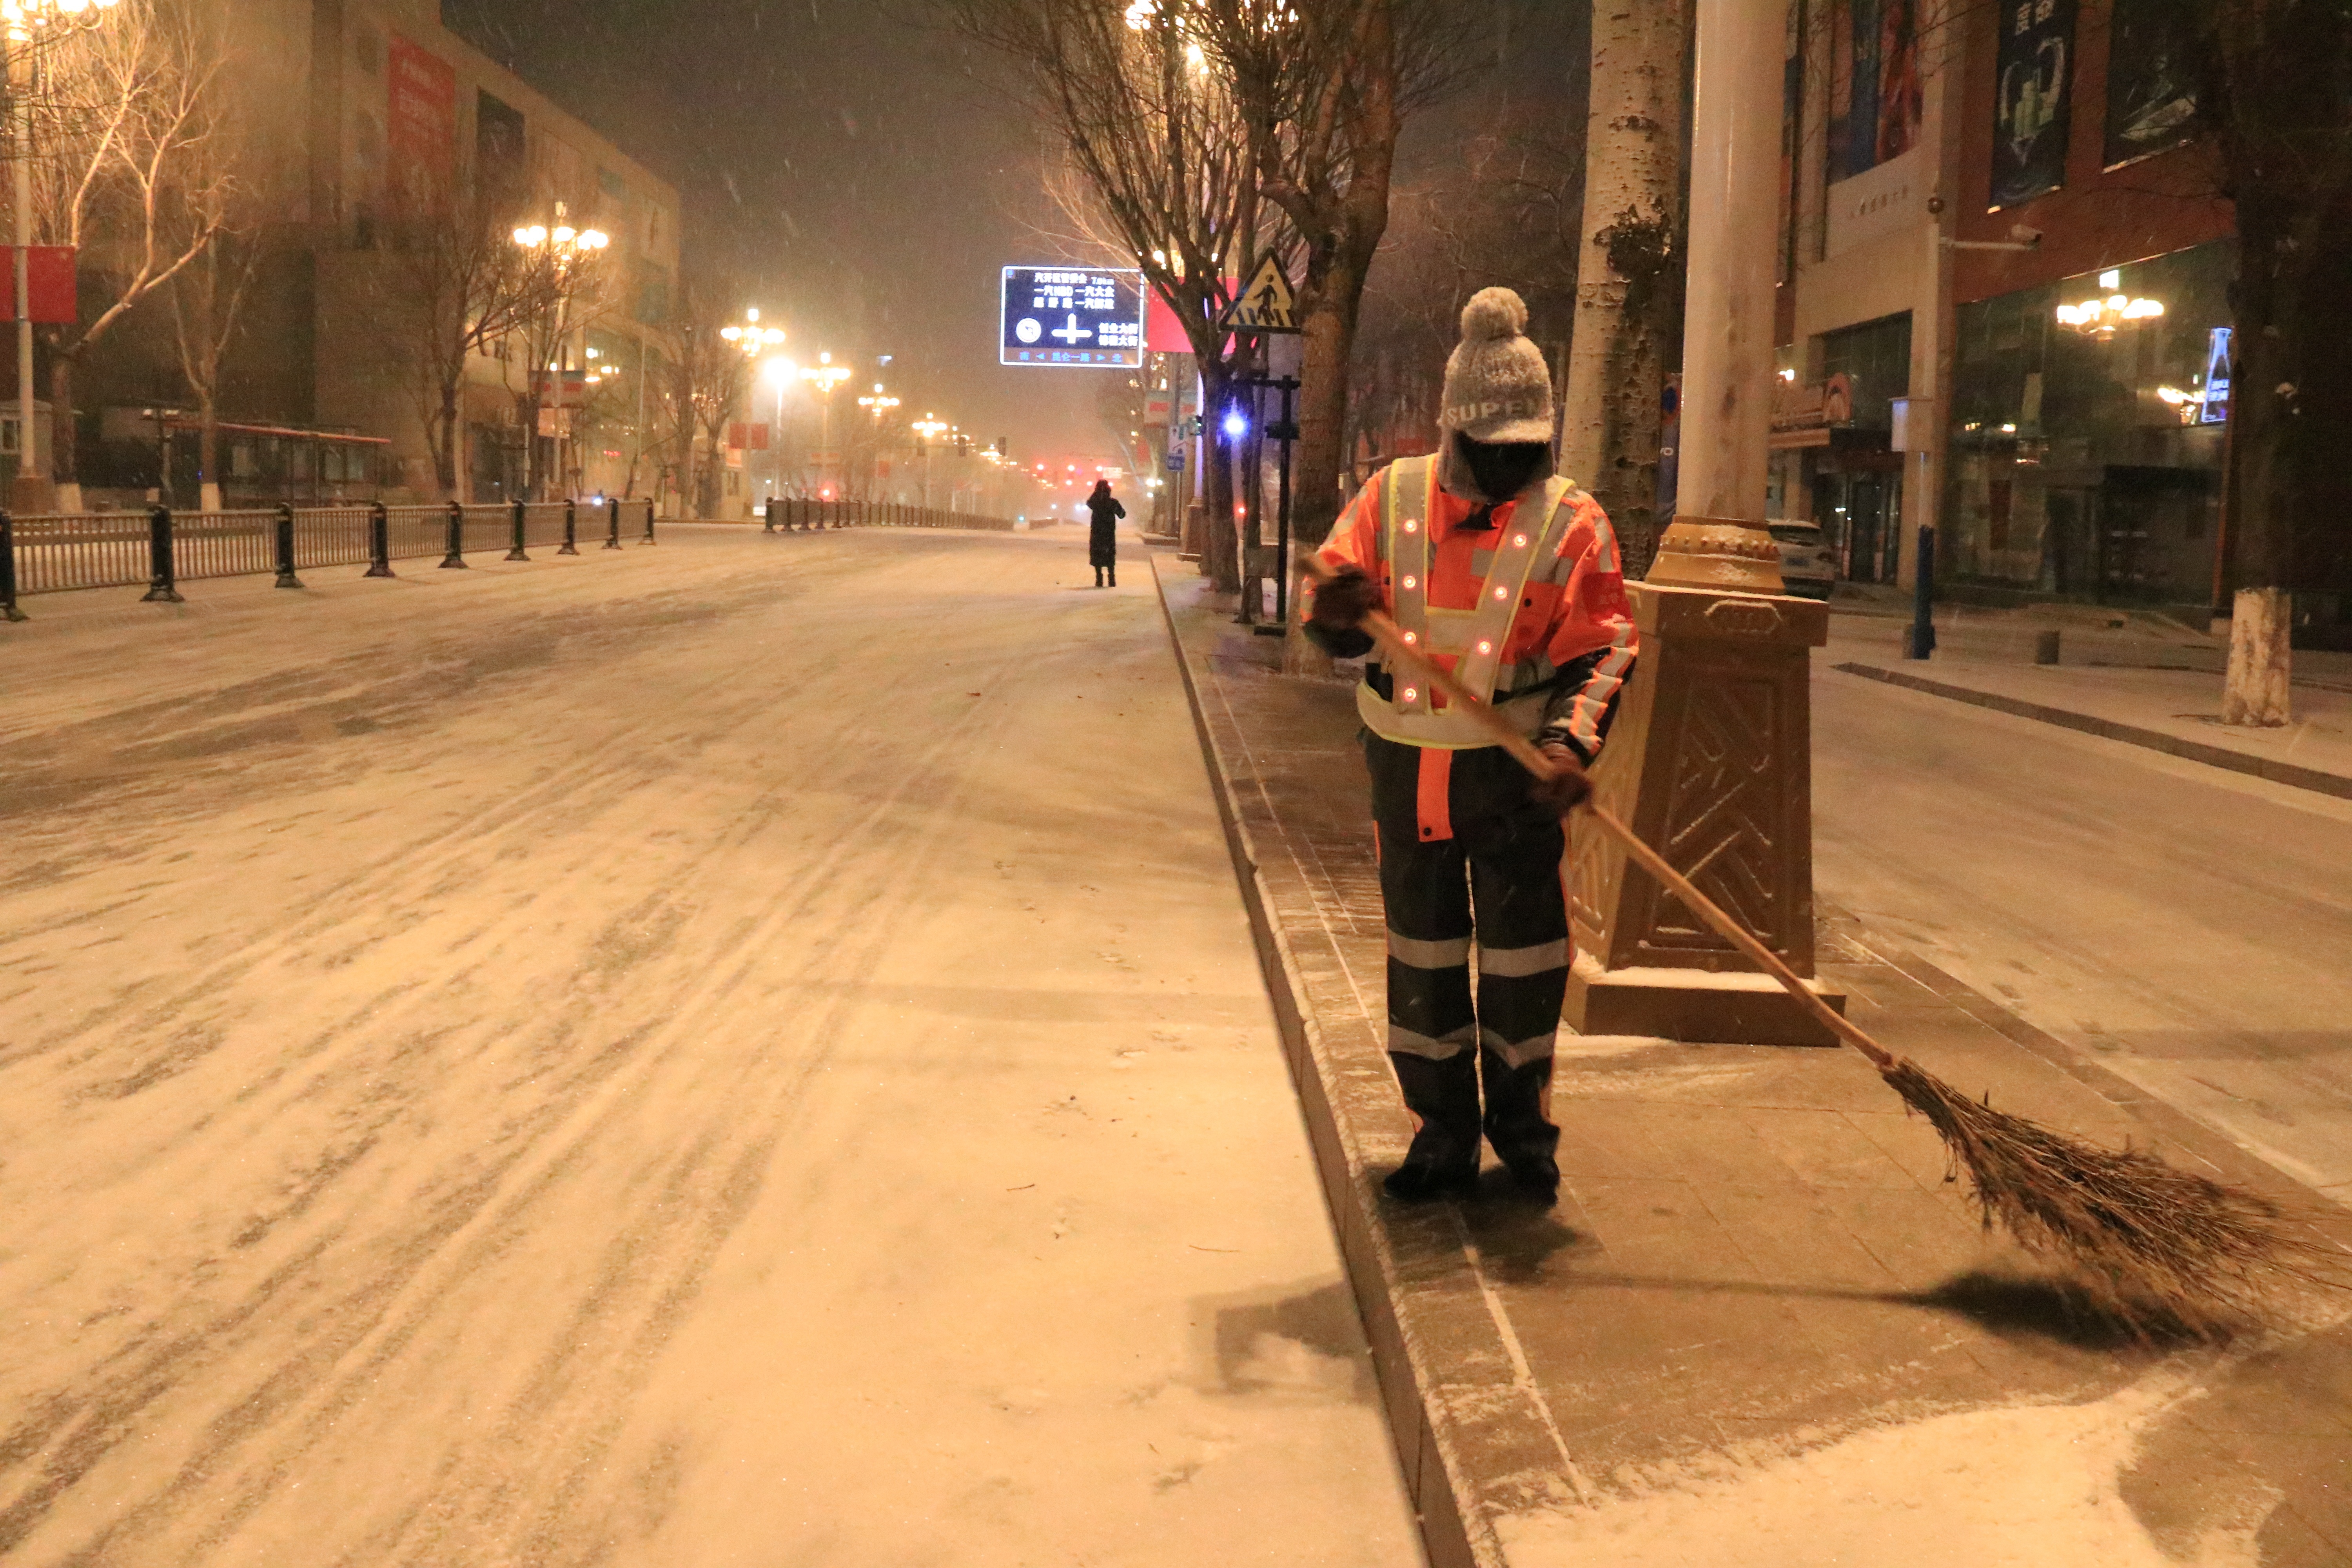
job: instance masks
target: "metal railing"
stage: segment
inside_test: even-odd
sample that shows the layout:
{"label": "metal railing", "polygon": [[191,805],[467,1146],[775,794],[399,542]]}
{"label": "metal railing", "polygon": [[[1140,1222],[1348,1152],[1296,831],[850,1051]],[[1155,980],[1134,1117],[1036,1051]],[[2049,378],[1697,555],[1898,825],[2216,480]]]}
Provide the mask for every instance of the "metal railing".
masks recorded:
{"label": "metal railing", "polygon": [[0,621],[23,620],[18,598],[37,594],[145,585],[150,602],[178,602],[181,582],[274,573],[281,587],[300,587],[300,570],[364,564],[364,577],[394,576],[390,562],[439,556],[442,567],[467,567],[467,556],[497,551],[504,560],[529,560],[531,548],[579,554],[581,539],[619,549],[625,538],[645,545],[656,542],[653,502],[638,500],[389,507],[381,504],[181,512],[159,506],[146,513],[37,514],[17,517],[0,510]]}
{"label": "metal railing", "polygon": [[763,532],[812,532],[855,527],[948,528],[1006,531],[1053,527],[1058,520],[1050,516],[1032,520],[987,517],[894,503],[810,498],[770,498],[762,506]]}

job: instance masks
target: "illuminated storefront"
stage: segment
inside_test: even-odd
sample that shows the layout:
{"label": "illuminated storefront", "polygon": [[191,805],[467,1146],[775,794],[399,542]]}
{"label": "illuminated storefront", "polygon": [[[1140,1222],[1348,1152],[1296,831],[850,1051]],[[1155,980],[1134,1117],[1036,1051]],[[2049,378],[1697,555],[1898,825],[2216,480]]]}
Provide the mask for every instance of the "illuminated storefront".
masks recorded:
{"label": "illuminated storefront", "polygon": [[1946,538],[1938,552],[1951,595],[2004,602],[2046,597],[2118,605],[2206,607],[2216,602],[2221,490],[2227,416],[2226,353],[2232,244],[2221,241],[1958,306]]}

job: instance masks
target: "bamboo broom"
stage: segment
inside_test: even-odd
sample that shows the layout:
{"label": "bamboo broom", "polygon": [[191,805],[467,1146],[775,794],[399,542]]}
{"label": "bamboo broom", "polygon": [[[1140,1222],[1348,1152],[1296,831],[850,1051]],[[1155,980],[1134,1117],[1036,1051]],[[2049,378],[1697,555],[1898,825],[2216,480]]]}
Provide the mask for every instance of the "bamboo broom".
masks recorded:
{"label": "bamboo broom", "polygon": [[[1581,808],[1640,867],[1778,983],[1839,1041],[1862,1054],[1910,1109],[1927,1117],[1947,1145],[1949,1181],[1965,1172],[1984,1227],[2005,1229],[2026,1251],[2068,1268],[2092,1305],[2139,1332],[2171,1330],[2210,1336],[2273,1310],[2281,1296],[2311,1288],[2347,1289],[2347,1252],[2319,1232],[2316,1209],[2298,1214],[2261,1194],[2177,1169],[2147,1151],[2109,1149],[2074,1139],[1975,1100],[1894,1053],[1829,1005],[1769,948],[1713,901],[1607,808],[1589,799]],[[1555,766],[1528,737],[1408,642],[1387,615],[1372,610],[1362,622],[1389,660],[1439,689],[1539,780],[1555,777]],[[1332,575],[1312,552],[1301,554],[1302,573],[1320,584]]]}

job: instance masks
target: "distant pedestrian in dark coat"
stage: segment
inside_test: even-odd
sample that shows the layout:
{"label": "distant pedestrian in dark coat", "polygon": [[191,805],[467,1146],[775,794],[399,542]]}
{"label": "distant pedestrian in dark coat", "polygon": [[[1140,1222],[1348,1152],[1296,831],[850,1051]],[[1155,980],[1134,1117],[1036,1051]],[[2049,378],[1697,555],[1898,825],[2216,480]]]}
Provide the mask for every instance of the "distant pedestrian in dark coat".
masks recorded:
{"label": "distant pedestrian in dark coat", "polygon": [[1108,479],[1099,479],[1087,502],[1090,516],[1089,560],[1096,572],[1096,587],[1105,586],[1107,574],[1109,586],[1116,586],[1116,521],[1126,515],[1124,506],[1113,496]]}

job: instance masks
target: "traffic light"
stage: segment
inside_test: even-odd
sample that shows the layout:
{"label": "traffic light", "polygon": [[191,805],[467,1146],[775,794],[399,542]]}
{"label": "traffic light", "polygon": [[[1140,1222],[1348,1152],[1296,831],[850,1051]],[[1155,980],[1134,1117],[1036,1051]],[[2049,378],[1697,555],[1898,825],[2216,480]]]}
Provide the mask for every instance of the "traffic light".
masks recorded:
{"label": "traffic light", "polygon": [[1009,459],[1009,443],[1006,437],[1000,436],[995,441],[995,449],[999,459]]}

